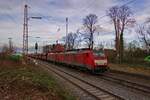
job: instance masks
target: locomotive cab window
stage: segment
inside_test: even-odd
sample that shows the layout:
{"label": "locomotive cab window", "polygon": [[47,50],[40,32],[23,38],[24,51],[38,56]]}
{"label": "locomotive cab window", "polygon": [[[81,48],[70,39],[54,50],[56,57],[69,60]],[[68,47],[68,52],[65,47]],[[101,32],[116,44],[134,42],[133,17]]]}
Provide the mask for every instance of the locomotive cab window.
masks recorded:
{"label": "locomotive cab window", "polygon": [[104,51],[96,51],[95,53],[94,51],[94,56],[99,56],[104,57],[105,55]]}

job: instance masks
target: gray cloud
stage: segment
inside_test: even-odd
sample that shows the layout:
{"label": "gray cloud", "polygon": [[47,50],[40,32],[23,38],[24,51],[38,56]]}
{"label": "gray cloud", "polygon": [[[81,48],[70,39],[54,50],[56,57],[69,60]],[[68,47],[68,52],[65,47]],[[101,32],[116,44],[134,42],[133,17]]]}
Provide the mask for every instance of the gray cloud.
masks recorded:
{"label": "gray cloud", "polygon": [[[90,13],[94,13],[99,17],[100,17],[106,14],[106,10],[115,5],[120,5],[128,1],[124,0],[25,0],[0,0],[0,16],[5,13],[8,18],[6,19],[8,20],[0,20],[1,24],[0,25],[0,32],[1,38],[0,36],[0,41],[2,40],[7,43],[7,33],[14,33],[13,35],[9,35],[9,37],[14,37],[14,42],[16,41],[15,39],[19,38],[17,42],[16,43],[17,46],[21,46],[22,42],[23,19],[23,8],[25,3],[28,3],[29,7],[29,16],[41,16],[44,18],[41,20],[30,20],[29,23],[30,24],[29,29],[30,30],[29,34],[34,36],[38,36],[51,38],[52,42],[60,38],[65,35],[65,18],[68,17],[69,19],[69,32],[74,32],[79,28],[82,26],[82,20],[86,15]],[[106,39],[113,38],[112,34],[108,34],[113,31],[114,31],[113,25],[108,21],[111,20],[107,17],[102,18],[104,19],[99,19],[99,23],[103,28],[103,29],[101,33],[106,33],[104,37],[102,37]],[[145,16],[149,16],[148,12],[150,12],[149,7],[147,7],[149,3],[149,0],[144,0],[148,3],[144,3],[145,7],[146,8],[143,8],[141,13],[136,13],[135,16],[138,21],[142,22],[145,18]],[[56,32],[58,28],[61,28],[60,32]],[[36,42],[31,39],[30,40],[31,43]],[[134,8],[134,4],[132,6],[131,4],[131,8]],[[139,2],[135,3],[136,6]],[[141,9],[137,9],[138,11]],[[41,39],[42,41],[45,39]]]}

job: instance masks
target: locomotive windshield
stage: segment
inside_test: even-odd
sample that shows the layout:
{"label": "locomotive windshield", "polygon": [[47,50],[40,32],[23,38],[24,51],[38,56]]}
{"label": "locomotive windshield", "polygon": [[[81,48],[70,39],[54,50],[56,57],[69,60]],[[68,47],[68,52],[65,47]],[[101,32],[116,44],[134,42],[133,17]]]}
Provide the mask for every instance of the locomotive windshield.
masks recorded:
{"label": "locomotive windshield", "polygon": [[104,51],[94,51],[94,56],[99,56],[104,57],[105,55]]}

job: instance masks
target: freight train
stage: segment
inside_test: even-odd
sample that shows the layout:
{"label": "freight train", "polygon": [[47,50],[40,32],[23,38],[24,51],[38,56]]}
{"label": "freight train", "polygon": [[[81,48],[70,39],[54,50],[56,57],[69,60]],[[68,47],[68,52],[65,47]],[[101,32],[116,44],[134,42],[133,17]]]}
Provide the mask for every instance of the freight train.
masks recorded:
{"label": "freight train", "polygon": [[63,64],[75,67],[77,68],[86,69],[92,72],[97,73],[103,72],[107,71],[108,67],[108,63],[107,58],[104,52],[100,51],[95,52],[95,51],[88,49],[82,49],[70,50],[66,50],[59,44],[52,46],[52,50],[49,51],[45,53],[37,54],[31,54],[28,56],[36,59],[40,59],[46,61],[54,62],[56,63]]}

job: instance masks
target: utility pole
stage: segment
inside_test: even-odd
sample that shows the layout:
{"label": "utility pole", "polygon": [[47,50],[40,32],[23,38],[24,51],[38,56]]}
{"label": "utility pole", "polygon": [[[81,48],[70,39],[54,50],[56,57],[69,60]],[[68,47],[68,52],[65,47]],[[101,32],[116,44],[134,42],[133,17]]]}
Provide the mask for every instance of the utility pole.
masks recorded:
{"label": "utility pole", "polygon": [[66,17],[66,42],[65,40],[66,44],[66,49],[67,51],[68,43],[67,44],[68,41],[67,37],[68,33],[68,17]]}
{"label": "utility pole", "polygon": [[24,55],[28,54],[28,7],[26,4],[24,7],[24,18],[23,31],[23,53]]}
{"label": "utility pole", "polygon": [[8,38],[9,40],[9,51],[11,54],[12,50],[12,38]]}

